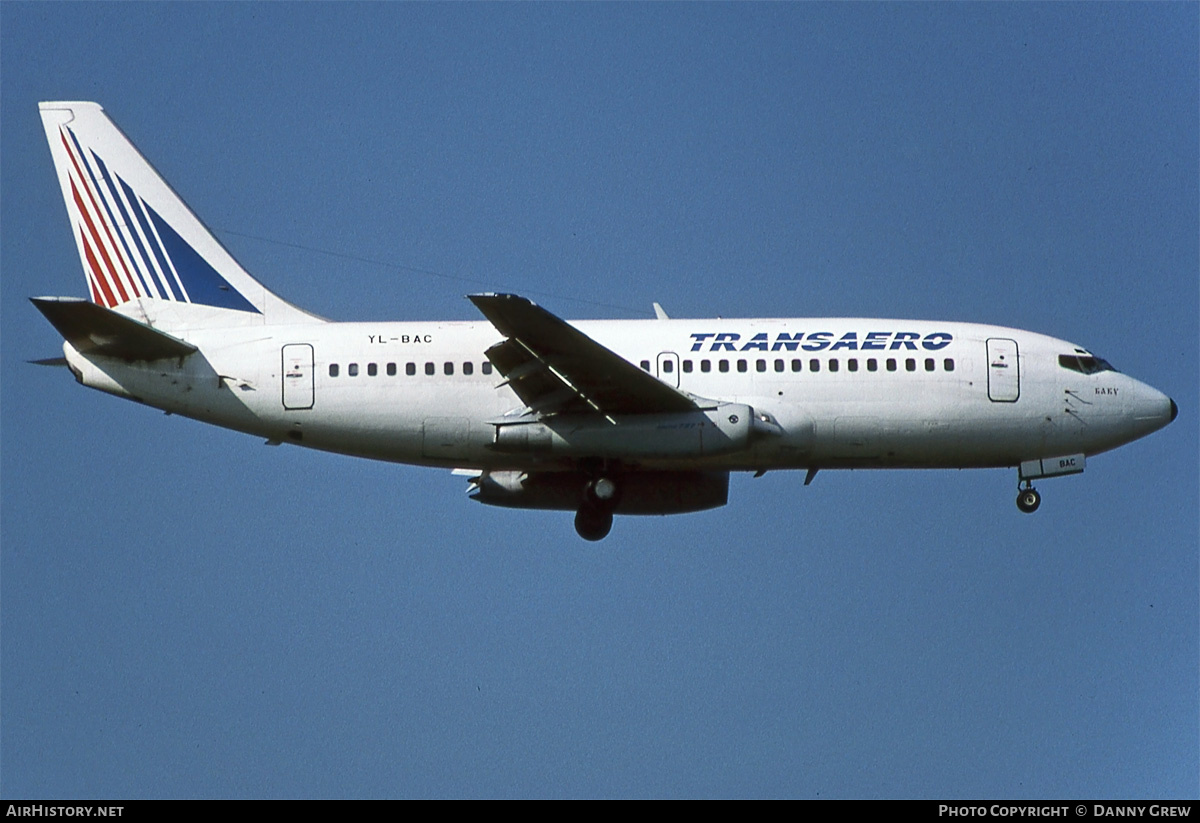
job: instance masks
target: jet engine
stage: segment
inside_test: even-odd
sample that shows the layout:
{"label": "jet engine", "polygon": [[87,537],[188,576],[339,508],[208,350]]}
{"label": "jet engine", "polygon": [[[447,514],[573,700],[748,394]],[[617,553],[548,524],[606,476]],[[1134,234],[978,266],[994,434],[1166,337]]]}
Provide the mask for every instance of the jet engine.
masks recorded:
{"label": "jet engine", "polygon": [[[728,498],[729,476],[727,472],[706,472],[663,471],[618,473],[605,476],[615,490],[613,499],[605,506],[614,514],[643,515],[661,515],[700,511],[725,505]],[[587,496],[595,481],[582,472],[554,472],[490,471],[472,479],[472,499],[488,505],[514,508],[576,511],[588,503]]]}

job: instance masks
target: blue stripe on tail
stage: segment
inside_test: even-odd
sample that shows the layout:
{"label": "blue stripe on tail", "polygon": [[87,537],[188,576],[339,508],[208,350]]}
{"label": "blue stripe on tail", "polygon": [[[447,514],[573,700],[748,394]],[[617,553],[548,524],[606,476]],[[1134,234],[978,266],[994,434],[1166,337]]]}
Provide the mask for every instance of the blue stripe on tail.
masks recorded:
{"label": "blue stripe on tail", "polygon": [[164,220],[143,200],[143,205],[153,222],[160,238],[165,252],[170,259],[192,303],[198,303],[222,308],[259,313],[257,309],[238,292]]}

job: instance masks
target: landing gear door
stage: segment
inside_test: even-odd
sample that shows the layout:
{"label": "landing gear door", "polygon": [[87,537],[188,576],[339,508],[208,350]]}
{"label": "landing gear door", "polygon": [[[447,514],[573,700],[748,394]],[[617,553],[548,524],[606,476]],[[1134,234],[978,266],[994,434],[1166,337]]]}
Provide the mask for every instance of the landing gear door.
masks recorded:
{"label": "landing gear door", "polygon": [[679,387],[679,380],[680,360],[678,354],[671,352],[660,352],[657,357],[657,375],[659,379],[671,386],[677,388]]}
{"label": "landing gear door", "polygon": [[987,342],[988,366],[988,397],[994,402],[1016,402],[1020,394],[1020,385],[1018,347],[1016,341],[1004,338],[989,338]]}
{"label": "landing gear door", "polygon": [[289,344],[282,347],[282,401],[285,409],[293,410],[314,408],[314,350],[310,344]]}

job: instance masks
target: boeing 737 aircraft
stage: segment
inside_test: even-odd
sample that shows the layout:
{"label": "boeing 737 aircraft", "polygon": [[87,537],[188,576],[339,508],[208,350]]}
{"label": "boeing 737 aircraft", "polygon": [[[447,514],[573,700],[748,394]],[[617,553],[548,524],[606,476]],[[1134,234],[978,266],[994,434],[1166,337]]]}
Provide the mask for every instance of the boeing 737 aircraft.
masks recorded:
{"label": "boeing 737 aircraft", "polygon": [[63,359],[78,383],[158,408],[282,443],[382,460],[453,469],[468,475],[473,499],[493,506],[574,511],[577,533],[591,541],[607,536],[615,514],[669,514],[702,510],[726,504],[730,472],[806,469],[805,485],[822,469],[1017,467],[1019,509],[1033,513],[1041,501],[1033,480],[1082,472],[1087,458],[1157,431],[1177,416],[1176,403],[1076,344],[1016,329],[958,322],[876,319],[671,319],[656,305],[657,320],[567,322],[516,294],[470,295],[484,321],[425,323],[330,323],[279,298],[246,272],[94,102],[45,102],[39,107],[91,299],[40,296],[32,301],[64,338]]}

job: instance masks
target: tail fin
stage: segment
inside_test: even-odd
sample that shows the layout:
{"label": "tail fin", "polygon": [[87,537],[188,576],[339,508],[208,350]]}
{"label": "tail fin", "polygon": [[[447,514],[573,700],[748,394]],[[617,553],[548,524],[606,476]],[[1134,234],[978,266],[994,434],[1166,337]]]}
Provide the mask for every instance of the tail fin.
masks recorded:
{"label": "tail fin", "polygon": [[[110,309],[138,300],[144,314],[149,301],[169,301],[175,304],[173,314],[203,318],[205,325],[312,322],[318,320],[271,293],[243,269],[95,102],[41,102],[39,107],[92,301]],[[211,308],[191,313],[184,304]]]}

